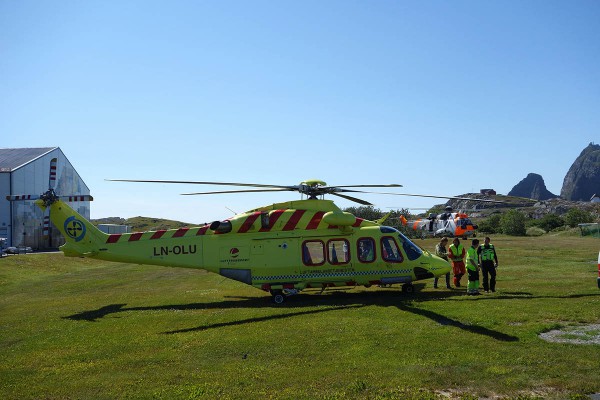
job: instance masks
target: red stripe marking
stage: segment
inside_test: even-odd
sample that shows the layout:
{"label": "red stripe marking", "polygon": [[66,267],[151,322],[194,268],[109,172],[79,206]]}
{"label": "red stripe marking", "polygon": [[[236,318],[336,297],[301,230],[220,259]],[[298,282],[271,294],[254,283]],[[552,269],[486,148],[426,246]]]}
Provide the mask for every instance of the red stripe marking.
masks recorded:
{"label": "red stripe marking", "polygon": [[267,232],[271,230],[275,225],[278,220],[280,217],[285,211],[286,210],[276,210],[269,214],[269,227],[267,228],[262,228],[258,231],[261,232]]}
{"label": "red stripe marking", "polygon": [[356,218],[356,222],[351,226],[356,227],[360,227],[360,226],[364,219],[360,218]]}
{"label": "red stripe marking", "polygon": [[320,212],[316,212],[313,217],[309,223],[306,228],[308,230],[317,229],[318,226],[321,221],[323,216],[326,213],[322,211],[318,211]]}
{"label": "red stripe marking", "polygon": [[296,210],[290,218],[282,230],[285,231],[294,230],[296,227],[299,221],[304,214],[306,210]]}
{"label": "red stripe marking", "polygon": [[123,235],[121,234],[110,234],[108,238],[106,243],[117,243],[121,237]]}
{"label": "red stripe marking", "polygon": [[131,234],[128,240],[129,241],[136,241],[140,240],[141,236],[142,236],[143,232],[136,232],[132,234]]}
{"label": "red stripe marking", "polygon": [[162,237],[166,232],[166,230],[157,230],[159,231],[154,232],[150,239],[158,239]]}
{"label": "red stripe marking", "polygon": [[196,235],[205,235],[208,229],[209,229],[209,225],[206,225],[200,228],[199,229]]}
{"label": "red stripe marking", "polygon": [[238,231],[238,233],[246,233],[252,226],[256,220],[261,214],[261,212],[256,212],[254,213],[248,217],[246,219]]}
{"label": "red stripe marking", "polygon": [[172,238],[182,237],[186,234],[189,229],[189,228],[186,227],[178,229],[173,235]]}

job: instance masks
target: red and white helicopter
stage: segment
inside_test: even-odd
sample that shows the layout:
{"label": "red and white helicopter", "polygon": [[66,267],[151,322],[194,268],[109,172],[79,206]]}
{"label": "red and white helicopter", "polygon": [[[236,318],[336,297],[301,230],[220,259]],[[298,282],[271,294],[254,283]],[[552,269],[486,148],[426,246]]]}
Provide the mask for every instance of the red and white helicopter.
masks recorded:
{"label": "red and white helicopter", "polygon": [[423,238],[428,236],[437,237],[445,236],[452,237],[461,237],[465,239],[469,237],[475,237],[478,227],[477,225],[473,223],[466,213],[462,212],[453,212],[453,208],[448,205],[443,213],[437,214],[430,213],[428,217],[410,221],[402,219],[403,225],[410,227]]}

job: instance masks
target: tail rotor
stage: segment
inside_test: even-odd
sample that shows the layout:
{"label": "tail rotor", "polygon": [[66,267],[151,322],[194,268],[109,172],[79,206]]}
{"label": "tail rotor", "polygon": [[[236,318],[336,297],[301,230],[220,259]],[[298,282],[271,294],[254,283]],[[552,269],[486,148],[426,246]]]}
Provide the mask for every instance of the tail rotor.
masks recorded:
{"label": "tail rotor", "polygon": [[[44,212],[43,221],[43,239],[48,241],[48,247],[52,247],[51,238],[50,208],[48,206]],[[55,196],[54,191],[56,184],[57,162],[57,158],[53,158],[50,163],[48,191],[45,195],[51,193]],[[45,204],[47,205],[47,201],[48,200],[44,199]]]}

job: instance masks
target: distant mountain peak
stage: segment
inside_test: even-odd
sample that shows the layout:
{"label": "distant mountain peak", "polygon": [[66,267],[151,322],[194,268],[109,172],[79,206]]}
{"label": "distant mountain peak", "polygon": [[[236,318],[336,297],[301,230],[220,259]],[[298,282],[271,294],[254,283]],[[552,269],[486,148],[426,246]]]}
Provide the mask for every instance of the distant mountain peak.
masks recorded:
{"label": "distant mountain peak", "polygon": [[600,145],[590,143],[581,153],[572,165],[564,178],[563,185],[561,192],[561,197],[567,200],[574,201],[589,201],[594,194],[600,192]]}
{"label": "distant mountain peak", "polygon": [[534,173],[529,173],[526,177],[517,184],[513,188],[508,194],[508,196],[522,197],[540,200],[545,200],[557,197],[556,195],[547,190],[544,180],[541,175]]}

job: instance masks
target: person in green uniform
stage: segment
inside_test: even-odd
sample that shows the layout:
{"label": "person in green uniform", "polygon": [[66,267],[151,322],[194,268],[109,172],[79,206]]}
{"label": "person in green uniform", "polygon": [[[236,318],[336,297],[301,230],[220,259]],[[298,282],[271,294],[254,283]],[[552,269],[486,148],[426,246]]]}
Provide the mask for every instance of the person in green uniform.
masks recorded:
{"label": "person in green uniform", "polygon": [[[484,245],[479,247],[478,254],[480,258],[482,275],[483,275],[483,289],[487,294],[490,290],[495,293],[496,281],[496,269],[498,266],[498,259],[494,245],[490,243],[490,238],[485,236]],[[488,280],[488,274],[489,276],[489,283]]]}
{"label": "person in green uniform", "polygon": [[479,241],[478,239],[473,239],[472,244],[467,252],[467,256],[466,269],[468,274],[467,295],[479,295],[479,259],[478,255]]}

